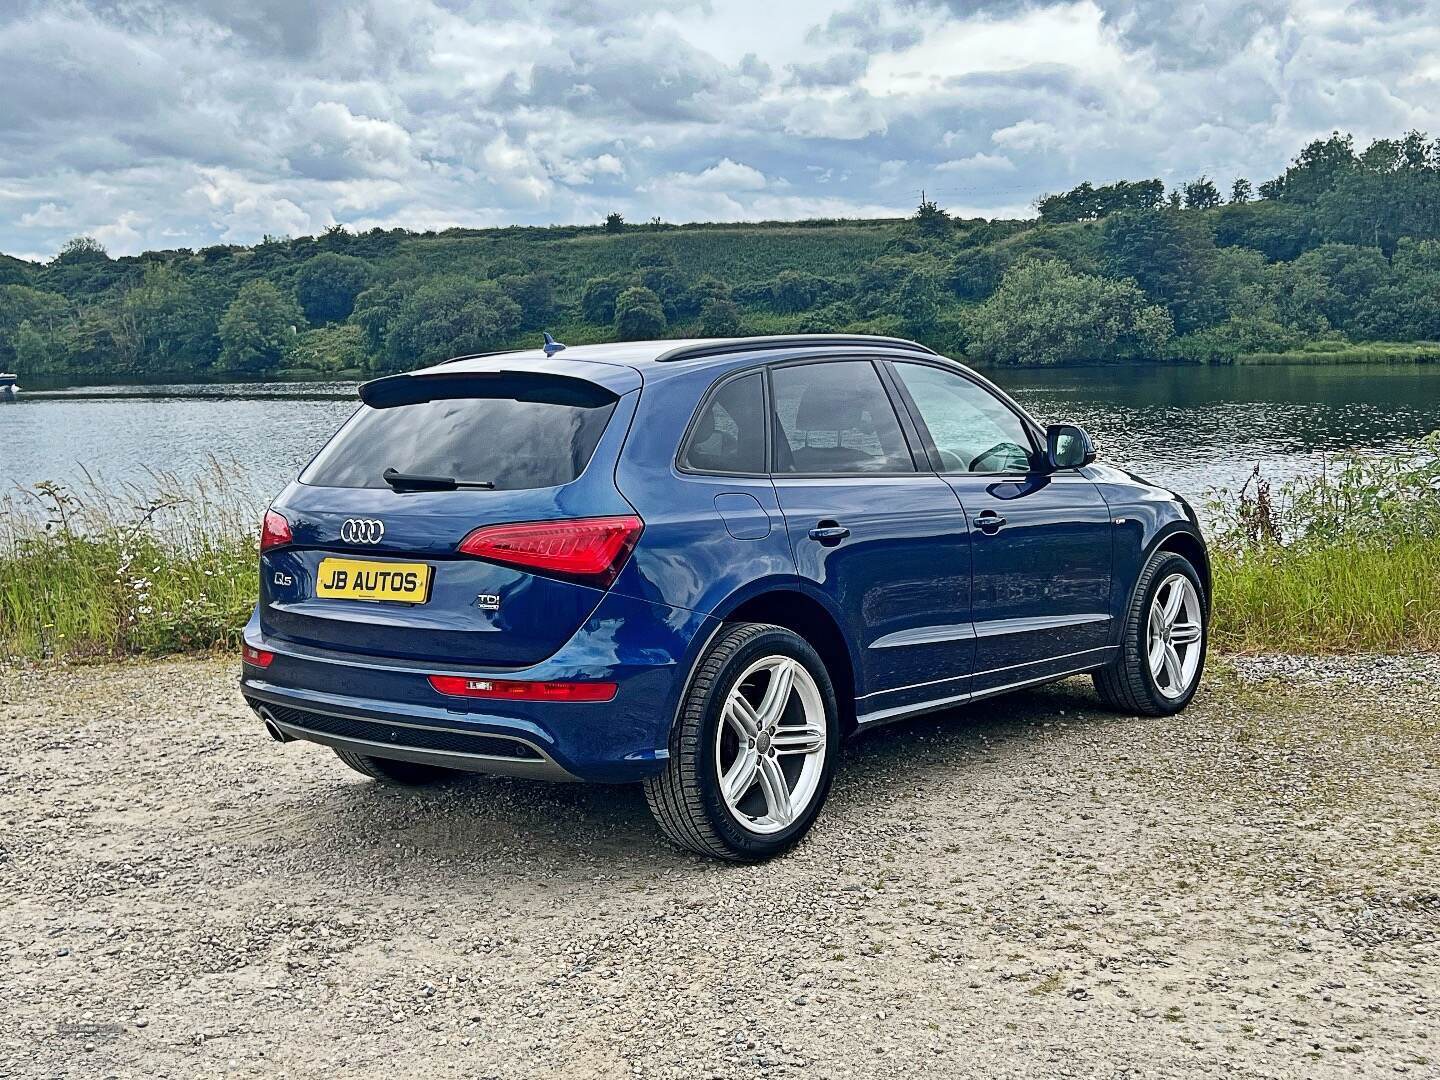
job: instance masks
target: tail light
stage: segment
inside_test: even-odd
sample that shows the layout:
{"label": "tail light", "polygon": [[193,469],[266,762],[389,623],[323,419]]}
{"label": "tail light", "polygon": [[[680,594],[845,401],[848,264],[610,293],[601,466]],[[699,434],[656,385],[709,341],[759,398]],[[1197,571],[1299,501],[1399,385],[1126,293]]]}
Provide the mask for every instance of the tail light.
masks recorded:
{"label": "tail light", "polygon": [[639,538],[644,526],[640,518],[633,515],[485,526],[475,529],[464,538],[458,548],[460,552],[499,563],[517,566],[605,587],[613,583]]}
{"label": "tail light", "polygon": [[612,700],[617,690],[617,683],[596,681],[580,682],[495,680],[458,676],[432,675],[427,678],[433,689],[445,695],[471,698],[568,702],[603,702]]}
{"label": "tail light", "polygon": [[269,667],[274,658],[274,653],[246,644],[243,648],[242,655],[243,662],[248,665],[263,669]]}
{"label": "tail light", "polygon": [[290,524],[284,516],[272,509],[267,509],[263,519],[260,540],[260,551],[263,553],[274,548],[290,543],[293,538]]}

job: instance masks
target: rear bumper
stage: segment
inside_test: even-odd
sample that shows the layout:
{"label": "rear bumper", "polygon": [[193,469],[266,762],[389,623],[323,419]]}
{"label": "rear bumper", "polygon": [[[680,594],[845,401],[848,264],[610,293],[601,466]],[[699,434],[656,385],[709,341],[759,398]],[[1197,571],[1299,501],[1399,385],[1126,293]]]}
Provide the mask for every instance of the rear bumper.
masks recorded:
{"label": "rear bumper", "polygon": [[[498,672],[443,665],[424,667],[404,661],[317,649],[264,638],[254,617],[245,631],[245,643],[276,654],[268,668],[242,667],[241,689],[248,703],[286,736],[373,756],[423,762],[462,770],[560,780],[630,783],[665,769],[671,723],[693,663],[716,622],[712,617],[611,593],[561,651],[531,668]],[[608,702],[545,702],[467,699],[439,694],[426,679],[432,673],[523,680],[603,680],[617,683],[616,697]]]}
{"label": "rear bumper", "polygon": [[439,766],[457,770],[558,781],[579,780],[532,743],[512,737],[459,735],[450,729],[390,720],[384,722],[361,720],[347,714],[305,710],[271,703],[251,702],[259,717],[288,740],[303,740],[358,754]]}

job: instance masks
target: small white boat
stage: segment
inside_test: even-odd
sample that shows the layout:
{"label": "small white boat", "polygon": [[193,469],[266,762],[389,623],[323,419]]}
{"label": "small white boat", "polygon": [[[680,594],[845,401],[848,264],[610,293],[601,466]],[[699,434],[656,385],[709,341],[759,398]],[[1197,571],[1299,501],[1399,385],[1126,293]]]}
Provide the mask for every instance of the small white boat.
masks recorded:
{"label": "small white boat", "polygon": [[13,400],[19,391],[17,374],[0,372],[0,401]]}

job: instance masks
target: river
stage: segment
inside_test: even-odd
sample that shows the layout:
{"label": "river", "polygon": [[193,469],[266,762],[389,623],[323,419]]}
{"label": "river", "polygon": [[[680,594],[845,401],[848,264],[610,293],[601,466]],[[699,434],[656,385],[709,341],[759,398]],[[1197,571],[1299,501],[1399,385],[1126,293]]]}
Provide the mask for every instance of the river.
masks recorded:
{"label": "river", "polygon": [[[1353,448],[1385,453],[1440,426],[1440,365],[1356,366],[1194,367],[1165,366],[1006,371],[991,374],[1042,421],[1067,420],[1083,424],[1097,440],[1103,458],[1194,497],[1212,488],[1238,487],[1257,464],[1275,480],[1320,469],[1329,455]],[[147,484],[153,471],[191,478],[219,463],[257,504],[284,485],[356,406],[354,383],[227,383],[64,387],[23,391],[15,402],[0,403],[0,485],[10,489],[48,479],[74,485],[90,478],[104,485]]]}

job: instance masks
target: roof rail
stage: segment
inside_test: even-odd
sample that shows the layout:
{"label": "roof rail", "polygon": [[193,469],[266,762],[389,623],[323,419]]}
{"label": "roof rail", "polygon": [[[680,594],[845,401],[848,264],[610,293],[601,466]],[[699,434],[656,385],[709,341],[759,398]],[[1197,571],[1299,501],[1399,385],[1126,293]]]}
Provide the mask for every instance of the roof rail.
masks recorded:
{"label": "roof rail", "polygon": [[829,345],[898,347],[938,356],[934,349],[910,340],[894,337],[870,335],[826,334],[800,334],[796,335],[776,335],[726,339],[681,346],[663,352],[655,358],[655,362],[670,362],[746,351]]}

